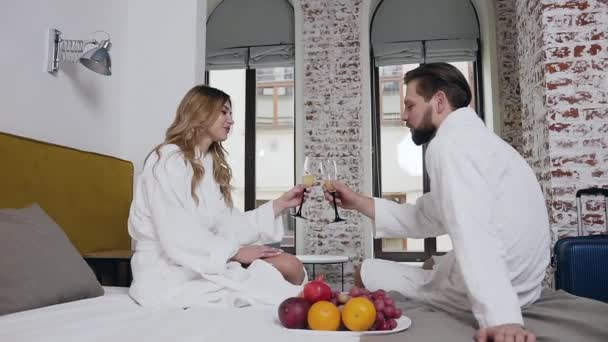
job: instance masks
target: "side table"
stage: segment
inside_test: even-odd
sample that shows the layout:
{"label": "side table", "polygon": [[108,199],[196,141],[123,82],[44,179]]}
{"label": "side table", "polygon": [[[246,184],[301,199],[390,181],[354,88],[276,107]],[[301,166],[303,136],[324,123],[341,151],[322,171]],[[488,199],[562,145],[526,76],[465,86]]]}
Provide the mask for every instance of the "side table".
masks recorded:
{"label": "side table", "polygon": [[302,263],[306,265],[308,264],[312,265],[312,276],[313,280],[316,276],[315,266],[319,264],[341,264],[341,279],[342,291],[344,291],[344,264],[349,261],[349,257],[345,256],[331,255],[295,255]]}
{"label": "side table", "polygon": [[[120,286],[129,287],[132,279],[130,261],[134,251],[128,250],[109,250],[107,251],[101,251],[82,254],[85,260],[93,270],[98,280],[102,285],[111,286]],[[121,275],[121,270],[124,273]]]}

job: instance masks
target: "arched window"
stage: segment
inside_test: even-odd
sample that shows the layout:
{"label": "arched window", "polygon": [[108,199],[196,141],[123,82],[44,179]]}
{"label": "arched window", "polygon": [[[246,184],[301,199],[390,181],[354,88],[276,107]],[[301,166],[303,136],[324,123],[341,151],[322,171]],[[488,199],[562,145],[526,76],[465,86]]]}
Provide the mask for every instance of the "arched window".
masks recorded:
{"label": "arched window", "polygon": [[[375,10],[371,23],[372,94],[373,190],[375,196],[402,202],[413,203],[425,192],[430,190],[423,160],[425,147],[418,147],[412,143],[409,130],[401,120],[405,90],[403,79],[405,73],[424,63],[437,62],[448,62],[459,68],[468,79],[474,98],[470,106],[481,112],[480,80],[479,25],[475,10],[470,0],[380,0]],[[421,261],[435,254],[441,254],[451,249],[451,241],[447,235],[435,238],[421,239],[384,239],[374,241],[374,257],[400,261]]]}
{"label": "arched window", "polygon": [[[207,83],[228,93],[232,99],[235,126],[225,146],[230,154],[229,161],[233,171],[233,180],[235,205],[243,210],[249,210],[277,197],[294,185],[295,136],[294,129],[294,9],[288,0],[225,0],[208,2],[209,12],[207,23],[206,56]],[[284,221],[286,231],[282,247],[291,252],[295,252],[295,224],[289,216],[285,214]]]}

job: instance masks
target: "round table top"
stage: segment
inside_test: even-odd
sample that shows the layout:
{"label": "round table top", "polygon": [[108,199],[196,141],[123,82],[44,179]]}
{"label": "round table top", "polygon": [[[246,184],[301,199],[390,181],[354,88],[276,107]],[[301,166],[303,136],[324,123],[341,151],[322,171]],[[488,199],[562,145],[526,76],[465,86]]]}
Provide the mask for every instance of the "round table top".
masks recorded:
{"label": "round table top", "polygon": [[307,264],[325,264],[340,263],[344,263],[349,261],[349,257],[345,256],[331,255],[295,255],[302,263]]}

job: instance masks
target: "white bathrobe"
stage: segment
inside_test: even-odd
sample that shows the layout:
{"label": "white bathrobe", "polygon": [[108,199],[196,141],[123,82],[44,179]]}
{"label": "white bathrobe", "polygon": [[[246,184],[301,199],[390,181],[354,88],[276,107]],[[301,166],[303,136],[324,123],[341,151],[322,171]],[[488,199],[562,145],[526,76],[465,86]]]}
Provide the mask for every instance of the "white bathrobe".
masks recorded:
{"label": "white bathrobe", "polygon": [[426,166],[430,179],[431,191],[418,199],[415,205],[397,203],[375,198],[375,238],[400,237],[423,238],[449,234],[453,243],[453,251],[439,258],[434,270],[426,271],[416,267],[379,260],[367,260],[362,267],[362,280],[367,287],[396,290],[411,298],[420,299],[449,312],[472,311],[481,327],[485,327],[511,323],[523,324],[520,307],[530,304],[539,298],[543,279],[549,262],[550,248],[548,216],[544,198],[534,173],[518,152],[486,128],[475,112],[468,108],[462,108],[451,113],[441,124],[426,153]]}
{"label": "white bathrobe", "polygon": [[281,241],[284,232],[281,217],[275,218],[271,202],[246,213],[226,207],[219,186],[213,178],[213,161],[210,152],[201,159],[206,172],[196,192],[200,202],[197,206],[191,195],[192,166],[185,162],[178,147],[173,144],[162,147],[159,162],[156,153],[151,154],[137,182],[129,217],[129,233],[136,242],[136,250],[131,262],[133,277],[130,294],[142,306],[171,306],[186,307],[196,305],[212,305],[241,306],[259,304],[277,304],[285,298],[296,295],[302,289],[287,282],[276,268],[262,260],[256,260],[246,269],[236,262],[229,261],[242,245],[268,243]]}

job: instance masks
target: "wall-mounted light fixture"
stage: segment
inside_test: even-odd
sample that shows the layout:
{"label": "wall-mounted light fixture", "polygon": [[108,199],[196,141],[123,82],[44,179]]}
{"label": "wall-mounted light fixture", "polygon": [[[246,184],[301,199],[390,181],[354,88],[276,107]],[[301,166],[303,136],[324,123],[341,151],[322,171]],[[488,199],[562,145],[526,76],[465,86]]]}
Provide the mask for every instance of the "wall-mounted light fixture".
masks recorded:
{"label": "wall-mounted light fixture", "polygon": [[[50,74],[56,72],[61,62],[77,63],[79,62],[89,69],[103,75],[111,75],[111,59],[108,52],[111,48],[110,35],[102,31],[97,31],[105,33],[109,37],[105,40],[98,41],[94,39],[88,40],[80,40],[62,39],[60,30],[54,29],[50,29],[48,33],[48,49],[47,70]],[[84,47],[90,44],[96,46],[85,52]]]}

